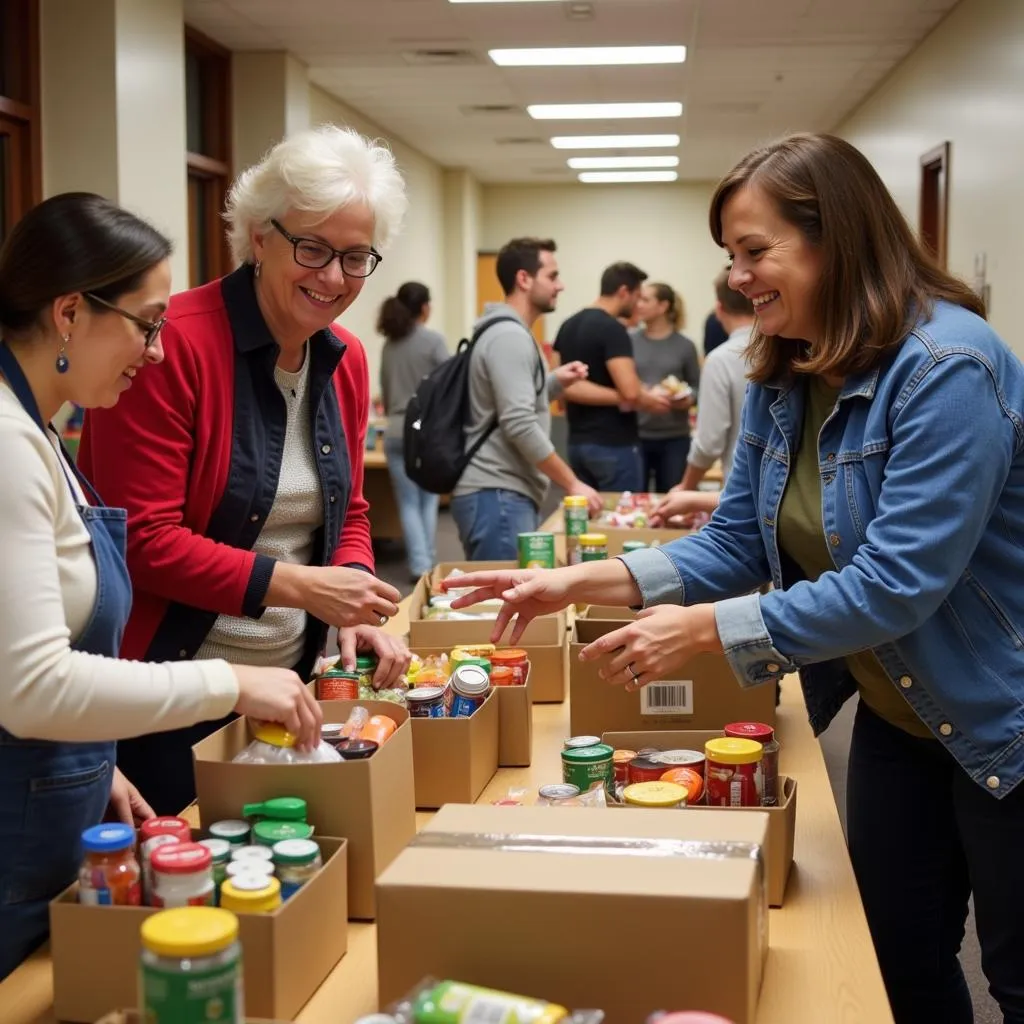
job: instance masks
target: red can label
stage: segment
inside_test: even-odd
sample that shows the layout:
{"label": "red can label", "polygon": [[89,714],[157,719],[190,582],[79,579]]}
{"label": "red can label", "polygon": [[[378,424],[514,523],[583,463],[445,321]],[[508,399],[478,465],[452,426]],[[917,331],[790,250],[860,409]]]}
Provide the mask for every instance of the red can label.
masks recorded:
{"label": "red can label", "polygon": [[708,760],[706,770],[706,785],[707,803],[712,806],[747,807],[756,807],[761,805],[757,781],[758,765],[753,763],[736,765],[722,764]]}
{"label": "red can label", "polygon": [[318,699],[322,701],[341,700],[357,700],[359,696],[359,679],[333,675],[320,677],[317,682],[317,691]]}

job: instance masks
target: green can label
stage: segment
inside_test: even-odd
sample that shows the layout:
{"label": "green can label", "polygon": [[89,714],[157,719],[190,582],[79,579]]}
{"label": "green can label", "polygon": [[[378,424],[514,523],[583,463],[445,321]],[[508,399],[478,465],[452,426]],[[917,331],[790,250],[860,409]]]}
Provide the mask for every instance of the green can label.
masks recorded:
{"label": "green can label", "polygon": [[[610,751],[607,757],[599,760],[575,760],[571,755],[577,751],[563,752],[562,760],[563,770],[563,782],[577,786],[582,793],[589,791],[597,782],[603,785],[609,798],[614,798],[614,767]],[[592,752],[595,748],[583,748]],[[566,757],[567,752],[570,756]]]}
{"label": "green can label", "polygon": [[554,535],[550,533],[531,532],[529,533],[519,533],[518,538],[519,567],[528,569],[539,568],[555,568],[555,548]]}
{"label": "green can label", "polygon": [[586,506],[578,508],[565,505],[564,512],[564,530],[567,537],[579,535],[588,532],[589,514]]}
{"label": "green can label", "polygon": [[146,964],[141,967],[143,1018],[148,1024],[201,1024],[208,1021],[220,1024],[241,1024],[244,1020],[241,962],[236,960],[199,972],[183,972]]}
{"label": "green can label", "polygon": [[606,548],[581,548],[580,558],[582,562],[587,562],[603,560],[607,560],[608,554]]}

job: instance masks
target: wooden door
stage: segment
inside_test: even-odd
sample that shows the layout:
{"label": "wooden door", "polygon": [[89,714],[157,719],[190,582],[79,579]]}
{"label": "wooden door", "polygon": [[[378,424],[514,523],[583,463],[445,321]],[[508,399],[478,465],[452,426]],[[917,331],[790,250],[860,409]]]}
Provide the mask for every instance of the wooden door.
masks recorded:
{"label": "wooden door", "polygon": [[919,219],[921,240],[927,250],[934,256],[941,267],[946,268],[948,251],[948,232],[949,174],[950,143],[946,141],[921,157],[921,179]]}
{"label": "wooden door", "polygon": [[[477,256],[477,271],[476,275],[477,299],[477,315],[482,314],[485,303],[492,302],[504,302],[504,294],[496,274],[496,262],[497,254],[492,252],[480,252]],[[546,334],[545,317],[538,318],[533,327],[533,335],[545,350]]]}

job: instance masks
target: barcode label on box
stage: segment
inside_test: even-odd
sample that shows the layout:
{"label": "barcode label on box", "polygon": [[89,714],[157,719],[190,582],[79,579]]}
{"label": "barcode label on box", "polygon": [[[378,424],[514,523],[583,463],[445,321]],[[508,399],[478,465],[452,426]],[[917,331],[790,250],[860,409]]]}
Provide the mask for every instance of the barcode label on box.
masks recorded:
{"label": "barcode label on box", "polygon": [[646,685],[640,691],[642,715],[693,715],[693,680],[682,680],[680,681],[662,681]]}
{"label": "barcode label on box", "polygon": [[503,1024],[510,1019],[511,1008],[507,1003],[478,995],[466,1008],[461,1017],[462,1024]]}

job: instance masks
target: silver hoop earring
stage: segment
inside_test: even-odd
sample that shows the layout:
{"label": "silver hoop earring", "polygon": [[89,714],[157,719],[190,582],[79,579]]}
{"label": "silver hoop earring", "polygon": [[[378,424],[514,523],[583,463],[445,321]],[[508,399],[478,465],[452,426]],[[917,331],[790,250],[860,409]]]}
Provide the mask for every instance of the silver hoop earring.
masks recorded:
{"label": "silver hoop earring", "polygon": [[255,264],[254,275],[256,278],[260,278],[262,262],[257,260]]}
{"label": "silver hoop earring", "polygon": [[59,374],[64,374],[68,371],[69,365],[69,361],[66,355],[66,347],[70,340],[70,334],[62,335],[62,341],[55,364],[56,369]]}

